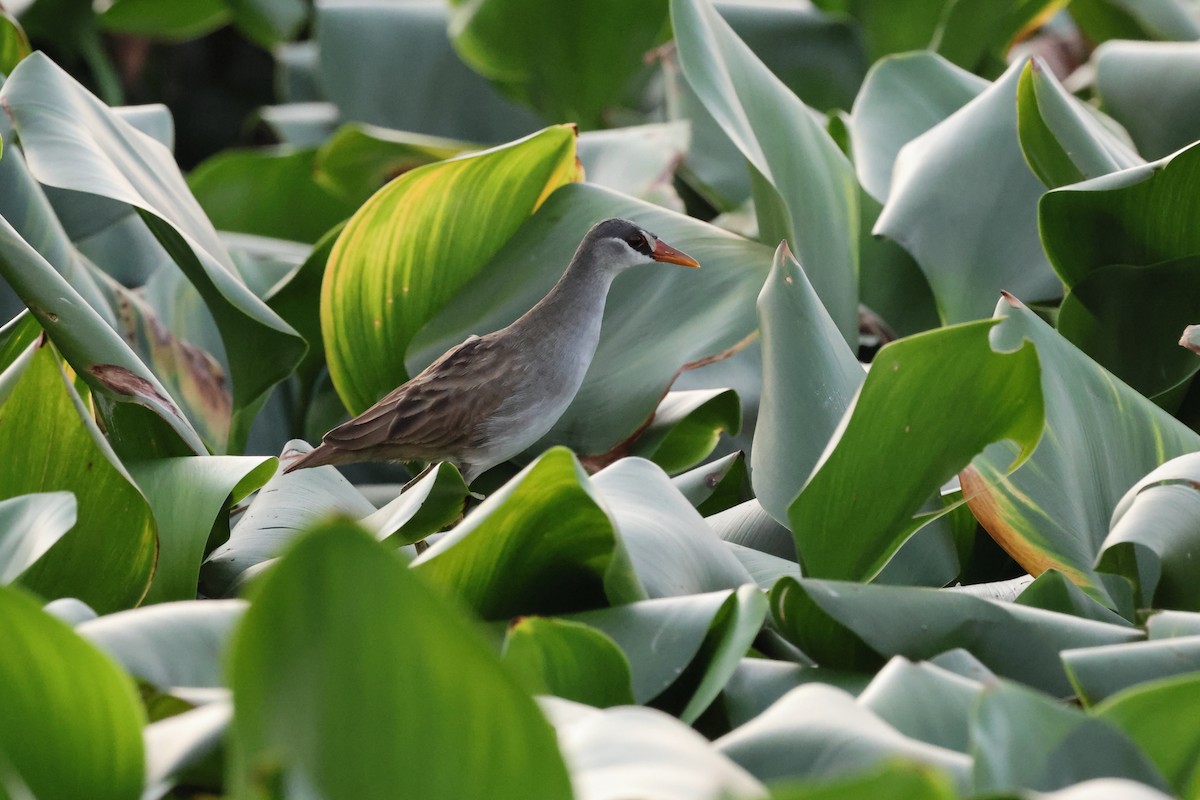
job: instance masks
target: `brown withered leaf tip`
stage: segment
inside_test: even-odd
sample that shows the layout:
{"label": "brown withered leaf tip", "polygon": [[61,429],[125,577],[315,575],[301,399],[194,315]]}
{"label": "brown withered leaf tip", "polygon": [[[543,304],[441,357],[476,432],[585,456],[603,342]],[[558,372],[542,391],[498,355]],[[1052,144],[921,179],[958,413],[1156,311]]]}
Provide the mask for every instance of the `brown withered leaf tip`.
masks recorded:
{"label": "brown withered leaf tip", "polygon": [[174,405],[171,400],[163,395],[148,381],[125,368],[114,364],[97,364],[89,366],[87,371],[113,392],[124,396],[150,399],[166,406],[174,415],[180,415],[179,411]]}

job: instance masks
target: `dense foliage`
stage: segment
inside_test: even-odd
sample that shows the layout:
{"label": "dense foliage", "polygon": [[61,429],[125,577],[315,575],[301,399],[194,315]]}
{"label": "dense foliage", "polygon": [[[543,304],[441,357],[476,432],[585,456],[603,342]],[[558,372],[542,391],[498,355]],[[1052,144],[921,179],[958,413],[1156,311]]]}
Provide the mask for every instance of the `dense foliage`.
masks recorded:
{"label": "dense foliage", "polygon": [[[0,800],[163,797],[499,799],[1200,798],[1200,358],[1200,250],[1200,9],[1193,0],[920,0],[451,0],[444,2],[261,0],[33,0],[0,15],[0,272],[8,321],[0,340]],[[594,221],[628,216],[700,260],[702,270],[640,267],[613,284],[599,348],[579,395],[540,445],[468,486],[443,463],[412,482],[401,464],[281,473],[278,464],[466,338],[507,325],[546,292]],[[222,150],[184,175],[172,150],[178,122],[206,117],[203,106],[121,105],[177,44],[209,36],[275,59],[277,100],[245,127],[275,144]]]}

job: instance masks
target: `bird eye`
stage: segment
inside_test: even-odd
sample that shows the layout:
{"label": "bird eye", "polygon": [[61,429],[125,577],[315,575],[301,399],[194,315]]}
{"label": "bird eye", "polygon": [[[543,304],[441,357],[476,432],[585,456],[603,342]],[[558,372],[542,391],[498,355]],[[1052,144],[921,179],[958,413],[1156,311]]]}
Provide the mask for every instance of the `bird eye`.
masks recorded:
{"label": "bird eye", "polygon": [[640,252],[644,252],[648,250],[648,246],[644,237],[639,233],[634,233],[629,236],[626,241],[633,249]]}

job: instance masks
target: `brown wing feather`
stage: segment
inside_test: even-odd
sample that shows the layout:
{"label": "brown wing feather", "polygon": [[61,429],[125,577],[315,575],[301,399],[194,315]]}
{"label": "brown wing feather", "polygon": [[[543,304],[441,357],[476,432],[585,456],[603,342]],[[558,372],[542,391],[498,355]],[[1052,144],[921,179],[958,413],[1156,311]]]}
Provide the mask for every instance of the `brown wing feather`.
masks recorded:
{"label": "brown wing feather", "polygon": [[411,380],[394,390],[361,415],[331,430],[324,438],[325,445],[344,451],[385,451],[379,455],[390,458],[433,460],[459,453],[476,445],[482,423],[507,395],[508,353],[503,341],[490,336],[471,338],[449,351]]}

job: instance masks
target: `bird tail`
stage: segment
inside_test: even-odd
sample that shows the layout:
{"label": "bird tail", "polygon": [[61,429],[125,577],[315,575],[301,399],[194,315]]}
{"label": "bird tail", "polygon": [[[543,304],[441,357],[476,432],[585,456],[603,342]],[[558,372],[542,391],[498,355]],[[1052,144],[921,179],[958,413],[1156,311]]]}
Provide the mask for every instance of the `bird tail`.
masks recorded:
{"label": "bird tail", "polygon": [[338,449],[331,447],[326,444],[322,444],[312,450],[289,462],[283,469],[283,474],[287,474],[299,469],[341,463],[343,462],[344,453]]}

